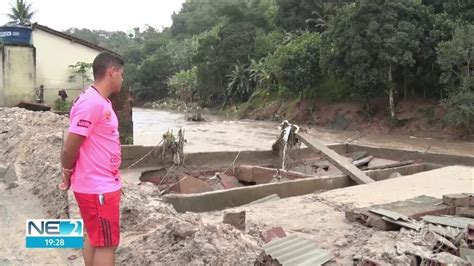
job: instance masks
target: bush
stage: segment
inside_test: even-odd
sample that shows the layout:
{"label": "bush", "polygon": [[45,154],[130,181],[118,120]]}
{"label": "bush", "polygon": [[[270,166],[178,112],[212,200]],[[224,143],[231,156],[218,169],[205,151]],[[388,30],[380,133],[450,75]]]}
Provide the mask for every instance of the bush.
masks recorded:
{"label": "bush", "polygon": [[56,99],[56,101],[54,103],[54,110],[60,112],[70,112],[72,106],[72,102],[68,101],[64,101],[61,99]]}
{"label": "bush", "polygon": [[468,77],[463,80],[461,88],[450,95],[449,98],[443,101],[443,105],[447,108],[447,114],[444,119],[447,124],[451,125],[463,130],[468,138],[471,134],[471,130],[474,123],[474,77]]}

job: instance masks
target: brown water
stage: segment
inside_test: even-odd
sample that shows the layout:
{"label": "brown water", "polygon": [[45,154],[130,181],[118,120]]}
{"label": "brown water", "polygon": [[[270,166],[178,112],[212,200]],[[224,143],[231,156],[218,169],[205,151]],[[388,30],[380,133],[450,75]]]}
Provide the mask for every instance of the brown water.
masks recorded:
{"label": "brown water", "polygon": [[[134,108],[133,113],[135,145],[155,146],[159,143],[162,135],[169,129],[176,133],[181,127],[185,129],[185,137],[187,141],[184,152],[234,151],[245,150],[270,150],[279,132],[278,123],[274,122],[249,120],[230,120],[212,116],[206,116],[206,122],[193,122],[185,121],[184,114],[150,109]],[[316,138],[325,143],[344,143],[363,144],[394,148],[447,153],[462,155],[474,155],[474,142],[468,142],[448,141],[387,134],[369,135],[362,135],[358,132],[346,131],[335,131],[322,128],[301,127],[306,134]]]}

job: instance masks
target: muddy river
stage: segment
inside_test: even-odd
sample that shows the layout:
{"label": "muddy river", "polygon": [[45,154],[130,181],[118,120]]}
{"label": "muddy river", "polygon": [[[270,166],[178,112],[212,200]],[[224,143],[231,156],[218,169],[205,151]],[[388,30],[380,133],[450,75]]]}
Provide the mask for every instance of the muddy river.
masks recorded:
{"label": "muddy river", "polygon": [[[185,128],[185,137],[187,141],[184,152],[230,151],[249,150],[269,150],[279,132],[278,123],[265,121],[243,120],[230,120],[213,116],[205,116],[206,122],[190,122],[185,120],[184,114],[158,110],[133,108],[134,132],[135,145],[155,146],[160,142],[162,134],[171,129],[175,134],[181,128]],[[464,155],[469,154],[474,155],[474,142],[447,141],[407,136],[381,134],[377,135],[362,135],[358,132],[344,131],[335,131],[322,128],[304,126],[303,130],[308,134],[326,143],[339,143],[344,142],[358,144],[365,144],[378,146],[435,152],[440,152]]]}

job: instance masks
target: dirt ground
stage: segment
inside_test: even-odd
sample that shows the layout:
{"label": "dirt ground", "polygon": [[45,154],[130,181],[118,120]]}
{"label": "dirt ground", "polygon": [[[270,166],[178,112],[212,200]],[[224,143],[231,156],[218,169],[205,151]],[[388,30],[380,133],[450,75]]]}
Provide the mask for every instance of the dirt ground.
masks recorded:
{"label": "dirt ground", "polygon": [[[63,139],[63,133],[67,126],[67,118],[47,112],[32,112],[16,108],[0,108],[0,163],[15,166],[17,179],[11,189],[5,184],[0,182],[0,211],[2,215],[0,259],[0,265],[22,265],[26,264],[43,265],[51,264],[64,265],[82,265],[80,250],[64,249],[26,249],[24,237],[25,220],[29,218],[68,218],[68,203],[67,194],[56,189],[60,179],[60,164],[59,157]],[[181,265],[185,264],[202,265],[206,264],[219,265],[245,265],[252,264],[258,255],[259,245],[258,230],[247,232],[241,232],[229,225],[222,224],[210,225],[203,223],[199,214],[177,214],[173,208],[153,197],[155,187],[150,184],[139,185],[135,182],[125,182],[124,187],[125,195],[122,200],[121,217],[121,244],[117,252],[117,263],[121,265]]]}
{"label": "dirt ground", "polygon": [[[254,206],[236,209],[246,209],[248,218],[245,231],[241,231],[222,223],[222,212],[217,212],[198,214],[193,213],[179,214],[170,206],[160,201],[157,188],[150,184],[139,184],[138,180],[126,180],[124,184],[125,195],[122,199],[121,219],[122,225],[121,244],[117,252],[117,263],[124,265],[252,265],[261,250],[262,241],[259,236],[261,231],[274,226],[282,226],[287,232],[298,234],[316,241],[318,247],[331,250],[337,258],[332,264],[349,264],[354,255],[363,254],[391,264],[406,264],[409,259],[396,248],[399,241],[415,237],[403,232],[383,232],[345,221],[343,211],[352,205],[347,203],[342,204],[324,197],[320,193],[259,204]],[[67,195],[57,189],[60,171],[59,154],[63,139],[63,132],[67,126],[67,118],[50,113],[32,112],[16,108],[0,108],[0,163],[14,165],[17,173],[17,187],[11,188],[0,182],[0,214],[1,218],[0,245],[0,265],[22,265],[26,264],[43,265],[49,264],[68,265],[81,265],[80,250],[62,249],[44,249],[34,250],[24,248],[24,224],[26,218],[67,218],[69,213]],[[435,142],[432,149],[436,149]]]}

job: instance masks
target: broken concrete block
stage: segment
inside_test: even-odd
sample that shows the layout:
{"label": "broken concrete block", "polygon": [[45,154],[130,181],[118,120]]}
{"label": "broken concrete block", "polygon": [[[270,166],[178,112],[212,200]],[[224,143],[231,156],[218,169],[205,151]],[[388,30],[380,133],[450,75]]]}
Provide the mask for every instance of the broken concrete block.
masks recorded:
{"label": "broken concrete block", "polygon": [[358,160],[353,161],[352,164],[358,167],[364,165],[368,164],[374,157],[372,156],[369,156],[362,158]]}
{"label": "broken concrete block", "polygon": [[439,250],[447,252],[452,254],[456,256],[458,249],[452,242],[445,238],[432,231],[429,231],[424,234],[423,239],[429,243],[433,243],[433,249],[437,251]]}
{"label": "broken concrete block", "polygon": [[240,187],[241,185],[236,177],[227,175],[221,173],[217,173],[218,178],[219,178],[221,183],[225,189]]}
{"label": "broken concrete block", "polygon": [[282,227],[274,227],[274,228],[261,232],[260,236],[265,243],[268,243],[275,239],[283,238],[283,237],[287,236],[285,232]]}
{"label": "broken concrete block", "polygon": [[361,159],[365,157],[367,157],[368,153],[365,151],[357,151],[355,152],[354,152],[347,154],[347,157],[351,158],[354,161]]}
{"label": "broken concrete block", "polygon": [[466,235],[466,241],[469,248],[474,248],[474,224],[470,224],[467,226]]}
{"label": "broken concrete block", "polygon": [[9,185],[16,182],[17,180],[17,175],[16,170],[14,164],[11,164],[8,168],[4,177],[5,181],[6,184]]}
{"label": "broken concrete block", "polygon": [[237,179],[238,177],[238,180],[246,182],[252,182],[253,180],[253,168],[254,166],[245,165],[242,165],[238,166],[234,174]]}
{"label": "broken concrete block", "polygon": [[472,207],[457,207],[456,210],[456,216],[464,217],[469,218],[474,218],[474,208]]}
{"label": "broken concrete block", "polygon": [[240,230],[245,230],[246,214],[245,210],[240,212],[224,212],[223,217],[223,223],[228,224],[229,224]]}
{"label": "broken concrete block", "polygon": [[178,185],[179,187],[179,192],[185,194],[195,193],[199,193],[211,191],[213,190],[211,186],[205,182],[197,178],[191,176],[187,176],[184,178],[182,178]]}
{"label": "broken concrete block", "polygon": [[473,206],[474,208],[474,194],[472,193],[462,193],[460,194],[453,194],[443,195],[443,203],[450,206],[458,207],[462,207]]}
{"label": "broken concrete block", "polygon": [[254,167],[253,172],[253,182],[255,182],[257,184],[263,184],[270,183],[276,173],[276,170],[270,168],[258,167]]}
{"label": "broken concrete block", "polygon": [[236,170],[235,176],[238,180],[246,182],[253,182],[256,184],[265,184],[271,182],[272,179],[276,172],[276,170],[275,169],[256,166],[240,165]]}

